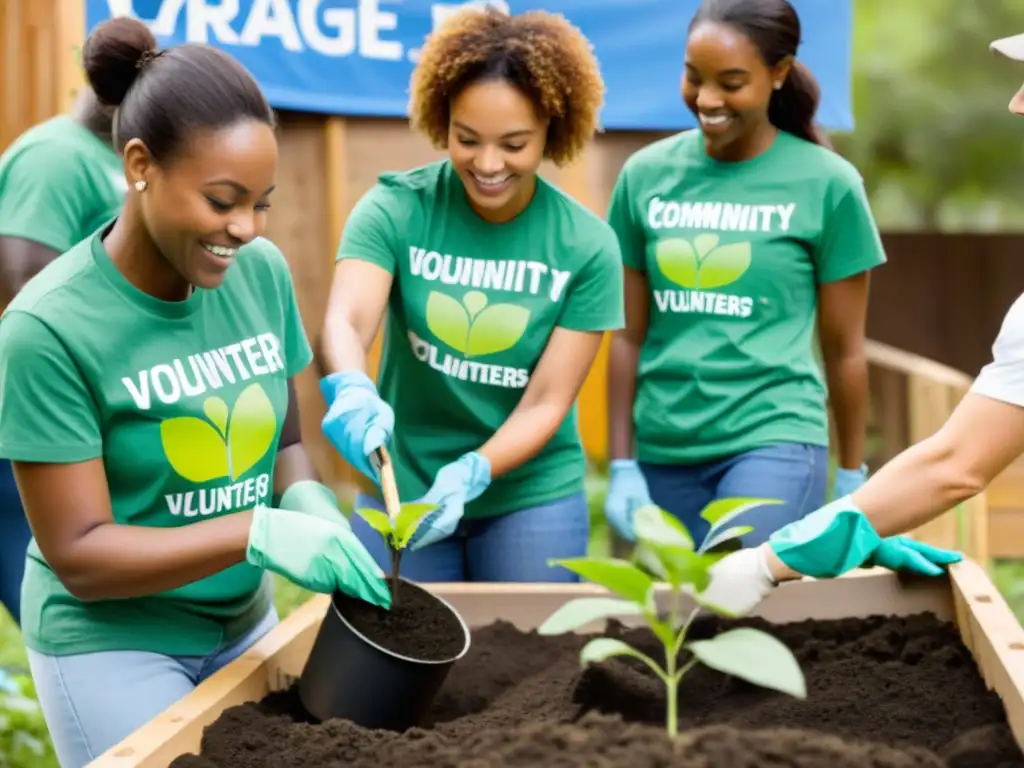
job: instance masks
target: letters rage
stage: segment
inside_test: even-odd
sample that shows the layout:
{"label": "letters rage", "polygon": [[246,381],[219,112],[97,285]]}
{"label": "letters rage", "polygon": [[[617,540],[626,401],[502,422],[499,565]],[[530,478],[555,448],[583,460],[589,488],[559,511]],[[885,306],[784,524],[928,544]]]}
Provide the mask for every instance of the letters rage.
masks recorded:
{"label": "letters rage", "polygon": [[[285,50],[300,53],[309,50],[329,57],[343,57],[356,54],[364,58],[398,62],[407,55],[398,34],[399,14],[390,8],[402,9],[405,0],[252,0],[244,3],[239,0],[161,0],[155,17],[143,19],[157,37],[171,37],[178,28],[184,15],[184,34],[189,42],[208,43],[216,45],[258,47],[268,38],[275,38]],[[467,2],[431,3],[431,22],[434,27]],[[132,0],[106,0],[111,16],[139,16]],[[507,10],[506,2],[491,3]]]}

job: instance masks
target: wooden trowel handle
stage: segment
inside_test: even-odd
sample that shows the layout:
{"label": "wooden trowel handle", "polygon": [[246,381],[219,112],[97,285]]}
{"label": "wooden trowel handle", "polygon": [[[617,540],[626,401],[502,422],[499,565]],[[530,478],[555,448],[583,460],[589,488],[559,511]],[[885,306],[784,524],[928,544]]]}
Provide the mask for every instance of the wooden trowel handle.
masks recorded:
{"label": "wooden trowel handle", "polygon": [[392,464],[387,449],[382,446],[377,451],[380,464],[380,482],[387,514],[390,518],[395,519],[399,513],[400,507],[400,502]]}

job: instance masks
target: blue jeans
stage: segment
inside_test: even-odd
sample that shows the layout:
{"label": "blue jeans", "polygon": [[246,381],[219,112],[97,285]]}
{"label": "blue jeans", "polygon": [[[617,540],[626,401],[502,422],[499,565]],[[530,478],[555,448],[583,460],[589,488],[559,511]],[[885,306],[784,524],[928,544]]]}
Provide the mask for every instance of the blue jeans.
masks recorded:
{"label": "blue jeans", "polygon": [[640,462],[639,466],[645,478],[652,501],[673,515],[685,525],[698,545],[703,541],[711,526],[699,515],[705,506],[715,499],[734,497],[753,497],[780,500],[782,504],[757,506],[740,515],[732,524],[753,526],[754,530],[741,538],[742,547],[753,547],[765,542],[772,533],[787,524],[802,518],[825,503],[828,468],[828,451],[826,447],[799,443],[778,443],[718,460],[694,465],[662,465]]}
{"label": "blue jeans", "polygon": [[[589,512],[585,493],[581,492],[549,503],[490,518],[462,520],[453,535],[416,551],[405,550],[400,563],[400,576],[419,582],[578,582],[578,576],[564,568],[547,565],[548,558],[568,558],[585,556],[589,543]],[[391,573],[390,555],[380,534],[368,525],[362,517],[353,512],[350,519],[353,531],[386,573]],[[371,507],[384,512],[383,501],[360,493],[356,500],[356,508]]]}
{"label": "blue jeans", "polygon": [[26,551],[31,538],[31,533],[14,477],[11,462],[7,460],[0,460],[0,600],[16,622],[20,625],[20,604],[21,586],[25,565]]}
{"label": "blue jeans", "polygon": [[261,622],[243,638],[206,656],[172,656],[140,651],[113,651],[64,656],[50,656],[27,649],[32,678],[61,768],[81,768],[188,694],[201,682],[242,654],[276,625],[279,618],[273,606]]}

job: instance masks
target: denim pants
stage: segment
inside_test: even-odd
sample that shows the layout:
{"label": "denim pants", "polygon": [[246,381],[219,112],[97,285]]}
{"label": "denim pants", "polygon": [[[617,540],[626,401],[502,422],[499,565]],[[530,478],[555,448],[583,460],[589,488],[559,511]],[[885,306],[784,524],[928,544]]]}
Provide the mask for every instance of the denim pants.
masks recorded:
{"label": "denim pants", "polygon": [[11,461],[0,459],[0,601],[20,626],[20,597],[27,548],[31,538],[31,533],[14,477]]}
{"label": "denim pants", "polygon": [[278,615],[272,606],[263,619],[244,637],[205,656],[172,656],[140,651],[108,651],[66,656],[50,656],[27,649],[32,678],[61,768],[81,768],[188,694],[201,682],[242,654],[277,624]]}
{"label": "denim pants", "polygon": [[[399,568],[401,576],[419,582],[578,582],[578,576],[564,568],[547,565],[548,558],[568,558],[585,556],[589,543],[589,512],[585,493],[581,492],[548,503],[490,518],[461,520],[453,535],[415,551],[407,550],[403,553]],[[354,512],[350,519],[353,530],[386,574],[391,572],[390,556],[381,535]],[[383,501],[360,493],[356,500],[356,508],[369,507],[384,511]]]}
{"label": "denim pants", "polygon": [[714,499],[742,497],[780,500],[783,504],[758,506],[747,511],[734,520],[731,524],[753,526],[754,530],[741,538],[742,547],[753,547],[765,542],[772,533],[787,524],[802,518],[825,503],[828,468],[828,450],[824,446],[796,443],[777,443],[715,461],[692,465],[662,465],[640,462],[639,466],[647,484],[651,500],[681,521],[699,546],[711,527],[699,514]]}

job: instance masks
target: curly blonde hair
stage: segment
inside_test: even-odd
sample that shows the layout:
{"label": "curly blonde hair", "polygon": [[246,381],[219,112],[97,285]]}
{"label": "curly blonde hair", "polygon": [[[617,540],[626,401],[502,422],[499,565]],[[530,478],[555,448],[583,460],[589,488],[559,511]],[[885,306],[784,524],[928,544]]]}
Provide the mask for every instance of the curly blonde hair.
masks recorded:
{"label": "curly blonde hair", "polygon": [[435,148],[447,149],[451,100],[466,86],[481,78],[498,75],[528,96],[542,115],[550,120],[544,156],[560,167],[570,163],[581,151],[597,130],[605,89],[597,60],[588,39],[561,15],[540,11],[531,11],[511,16],[489,6],[483,9],[470,7],[455,14],[428,37],[411,79],[410,120],[413,128],[423,133]]}

